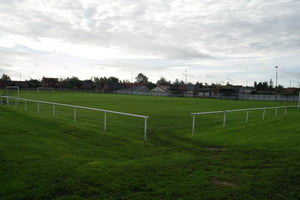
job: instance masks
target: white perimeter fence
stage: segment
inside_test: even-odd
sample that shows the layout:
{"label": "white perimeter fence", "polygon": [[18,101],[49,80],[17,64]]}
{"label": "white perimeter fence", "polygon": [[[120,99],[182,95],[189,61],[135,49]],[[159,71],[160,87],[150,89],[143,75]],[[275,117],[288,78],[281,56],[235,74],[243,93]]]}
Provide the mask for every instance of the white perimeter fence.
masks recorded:
{"label": "white perimeter fence", "polygon": [[5,104],[9,105],[10,98],[11,99],[15,101],[15,107],[17,108],[19,101],[24,101],[24,110],[26,113],[27,109],[27,102],[32,102],[37,103],[37,115],[39,115],[40,111],[40,104],[45,104],[52,105],[53,107],[52,114],[53,112],[53,120],[55,120],[55,106],[61,106],[74,108],[74,127],[76,124],[77,118],[77,114],[76,109],[92,110],[93,111],[104,112],[104,133],[106,133],[107,127],[107,113],[111,113],[114,114],[127,116],[131,117],[142,118],[144,119],[144,143],[146,143],[147,139],[147,122],[148,116],[146,116],[134,114],[120,112],[107,110],[94,108],[88,107],[80,106],[65,104],[50,102],[35,100],[30,99],[18,98],[7,96],[1,96],[0,99],[0,104],[7,103]]}
{"label": "white perimeter fence", "polygon": [[209,92],[204,92],[206,93],[201,92],[200,91],[198,95],[194,95],[192,91],[191,93],[185,92],[178,93],[164,92],[150,92],[152,91],[146,92],[137,91],[123,90],[117,90],[113,92],[116,94],[141,95],[148,96],[158,96],[179,97],[189,97],[210,98],[222,99],[235,100],[249,100],[266,101],[270,101],[291,102],[295,102],[299,101],[300,97],[300,92],[298,97],[298,95],[288,95],[262,94],[240,94],[229,96],[224,96],[221,94],[217,94],[209,95]]}
{"label": "white perimeter fence", "polygon": [[192,117],[193,117],[192,126],[192,135],[194,135],[196,126],[195,120],[196,122],[196,116],[199,115],[205,115],[214,114],[223,113],[223,130],[225,129],[226,121],[226,113],[233,112],[239,112],[246,111],[245,124],[246,127],[248,123],[249,113],[250,111],[261,110],[263,110],[262,115],[262,122],[263,122],[265,118],[266,110],[274,109],[275,110],[274,115],[274,119],[276,119],[278,111],[278,109],[284,109],[284,116],[286,119],[287,113],[287,108],[300,108],[300,104],[293,106],[287,106],[271,107],[253,108],[241,109],[229,110],[219,111],[205,112],[191,113]]}

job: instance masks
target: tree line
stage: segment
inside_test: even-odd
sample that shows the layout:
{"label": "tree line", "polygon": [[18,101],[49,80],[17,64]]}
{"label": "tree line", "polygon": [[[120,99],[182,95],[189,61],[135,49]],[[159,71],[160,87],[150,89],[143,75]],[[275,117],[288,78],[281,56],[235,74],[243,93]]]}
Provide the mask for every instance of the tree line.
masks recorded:
{"label": "tree line", "polygon": [[[136,86],[133,84],[141,85],[145,86],[151,90],[158,85],[177,86],[187,84],[182,80],[177,79],[173,82],[170,81],[163,77],[162,77],[155,83],[149,81],[148,77],[142,73],[139,73],[135,78],[134,84],[127,80],[120,80],[119,78],[111,76],[112,77],[93,77],[87,80],[81,80],[76,76],[58,79],[57,85],[54,86],[58,88],[81,89],[105,89],[113,91],[113,90],[122,89],[126,88],[126,84],[130,86]],[[253,88],[254,90],[250,93],[275,93],[273,92],[281,93],[284,91],[284,87],[282,85],[274,86],[272,79],[270,81],[258,82],[254,81]],[[227,83],[225,86],[217,83],[213,83],[209,85],[208,83],[196,82],[195,86],[198,88],[209,88],[219,92],[223,88],[233,88],[233,85]],[[35,79],[25,80],[24,83],[28,88],[33,88],[42,87],[42,81]],[[10,84],[18,81],[12,81],[10,77],[6,74],[2,74],[2,76],[0,79],[0,84],[2,81],[2,86]],[[193,83],[187,83],[192,84]]]}

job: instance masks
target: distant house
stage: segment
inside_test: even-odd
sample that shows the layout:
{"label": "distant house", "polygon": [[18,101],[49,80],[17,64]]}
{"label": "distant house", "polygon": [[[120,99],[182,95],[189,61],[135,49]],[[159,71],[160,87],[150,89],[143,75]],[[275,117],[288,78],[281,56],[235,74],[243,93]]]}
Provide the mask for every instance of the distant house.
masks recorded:
{"label": "distant house", "polygon": [[120,91],[127,92],[149,92],[149,89],[145,86],[135,86],[128,88],[127,88]]}
{"label": "distant house", "polygon": [[0,87],[4,87],[7,86],[7,82],[5,81],[0,80]]}
{"label": "distant house", "polygon": [[198,94],[198,87],[196,85],[188,84],[180,84],[178,87],[179,91],[183,92],[185,95],[186,96],[197,96]]}
{"label": "distant house", "polygon": [[170,89],[170,87],[165,85],[156,85],[158,86],[154,88],[150,91],[153,92],[161,92],[166,93],[171,92]]}
{"label": "distant house", "polygon": [[84,81],[82,81],[82,84],[81,89],[94,89],[95,88],[95,84],[92,82],[94,81],[88,80]]}
{"label": "distant house", "polygon": [[228,86],[223,86],[219,89],[219,93],[223,95],[224,96],[236,96],[236,95],[244,93],[244,87],[239,85],[234,86],[232,85],[226,85]]}
{"label": "distant house", "polygon": [[9,81],[11,82],[7,85],[15,86],[19,86],[21,88],[27,88],[28,87],[28,83],[25,81]]}
{"label": "distant house", "polygon": [[43,77],[42,82],[42,87],[58,87],[59,81],[58,83],[58,78],[49,78]]}
{"label": "distant house", "polygon": [[256,90],[254,89],[256,88],[247,86],[245,87],[244,88],[244,92],[245,94],[249,94],[254,91]]}
{"label": "distant house", "polygon": [[236,93],[240,94],[244,93],[245,89],[244,88],[242,85],[234,85],[233,88],[235,89]]}
{"label": "distant house", "polygon": [[300,89],[298,88],[286,88],[286,93],[289,94],[294,94],[298,95],[300,91]]}
{"label": "distant house", "polygon": [[128,88],[140,86],[145,86],[145,84],[143,83],[125,83],[126,88]]}
{"label": "distant house", "polygon": [[178,87],[179,90],[183,92],[192,92],[197,91],[197,86],[196,85],[188,84],[180,84]]}
{"label": "distant house", "polygon": [[198,96],[201,97],[208,97],[213,95],[213,93],[211,89],[209,88],[201,88],[199,89],[198,90]]}
{"label": "distant house", "polygon": [[28,83],[25,81],[4,81],[0,80],[0,87],[11,86],[17,86],[21,88],[26,88],[28,87]]}

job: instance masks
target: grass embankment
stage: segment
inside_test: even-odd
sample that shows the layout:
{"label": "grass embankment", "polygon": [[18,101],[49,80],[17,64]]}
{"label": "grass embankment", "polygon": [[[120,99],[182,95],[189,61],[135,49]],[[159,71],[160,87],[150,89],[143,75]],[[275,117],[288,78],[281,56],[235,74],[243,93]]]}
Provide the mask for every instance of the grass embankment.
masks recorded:
{"label": "grass embankment", "polygon": [[152,97],[79,93],[56,93],[52,94],[22,93],[21,97],[80,105],[140,114],[149,116],[148,144],[143,145],[143,120],[136,119],[120,118],[113,115],[108,115],[108,134],[103,134],[103,113],[78,111],[78,123],[75,128],[72,123],[72,111],[57,107],[55,121],[52,120],[52,107],[41,106],[40,116],[36,115],[36,104],[28,105],[28,111],[24,113],[21,101],[17,111],[13,106],[0,106],[0,199],[299,199],[300,131],[299,110],[289,108],[287,120],[283,118],[283,111],[278,111],[278,118],[274,121],[274,113],[268,110],[264,123],[261,122],[261,112],[250,113],[248,127],[244,125],[245,113],[228,115],[228,120],[224,133],[222,129],[222,116],[198,117],[195,136],[191,137],[191,112],[231,109],[238,108],[282,105],[287,103],[244,101],[227,101],[207,99]]}

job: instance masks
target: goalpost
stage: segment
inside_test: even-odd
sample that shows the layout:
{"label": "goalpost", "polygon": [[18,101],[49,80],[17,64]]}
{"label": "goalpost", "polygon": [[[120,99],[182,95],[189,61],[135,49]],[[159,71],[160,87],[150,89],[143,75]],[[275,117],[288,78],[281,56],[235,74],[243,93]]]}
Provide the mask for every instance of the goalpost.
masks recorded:
{"label": "goalpost", "polygon": [[43,91],[50,92],[48,91],[53,92],[54,92],[54,87],[37,87],[37,92]]}
{"label": "goalpost", "polygon": [[10,96],[19,98],[19,86],[6,86],[5,91],[5,96]]}

